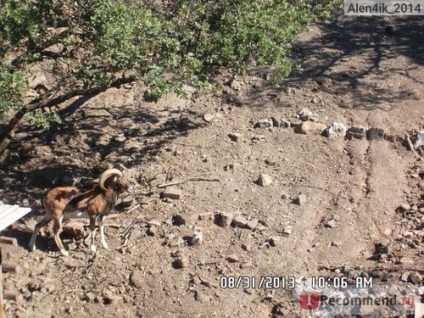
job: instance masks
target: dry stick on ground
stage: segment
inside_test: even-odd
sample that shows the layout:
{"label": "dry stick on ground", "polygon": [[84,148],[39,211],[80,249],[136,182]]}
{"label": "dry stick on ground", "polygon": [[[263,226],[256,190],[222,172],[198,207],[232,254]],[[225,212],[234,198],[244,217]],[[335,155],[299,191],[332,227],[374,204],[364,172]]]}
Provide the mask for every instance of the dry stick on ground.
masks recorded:
{"label": "dry stick on ground", "polygon": [[140,204],[139,204],[135,206],[126,212],[127,213],[129,213],[136,209],[140,207]]}
{"label": "dry stick on ground", "polygon": [[123,239],[123,243],[116,249],[121,249],[127,245],[129,238],[129,237],[134,226],[137,222],[136,221],[132,221],[128,227],[126,229],[122,235],[121,233],[121,238]]}
{"label": "dry stick on ground", "polygon": [[406,133],[406,138],[411,151],[412,151],[417,158],[423,158],[416,152],[415,148],[414,148],[409,135],[410,134]]}
{"label": "dry stick on ground", "polygon": [[190,177],[182,180],[159,185],[157,185],[157,188],[164,188],[168,186],[171,186],[181,184],[188,181],[204,181],[217,182],[221,182],[221,180],[216,178],[204,178],[200,176],[193,176],[195,177]]}

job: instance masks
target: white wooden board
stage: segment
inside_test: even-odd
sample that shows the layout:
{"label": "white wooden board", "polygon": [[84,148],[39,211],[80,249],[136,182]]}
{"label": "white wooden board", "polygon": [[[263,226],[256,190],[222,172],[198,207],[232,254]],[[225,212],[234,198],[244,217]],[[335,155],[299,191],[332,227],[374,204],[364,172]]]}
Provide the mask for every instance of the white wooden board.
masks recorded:
{"label": "white wooden board", "polygon": [[31,211],[31,208],[28,208],[20,207],[17,205],[0,205],[0,231],[11,225],[14,222],[18,220],[24,216]]}

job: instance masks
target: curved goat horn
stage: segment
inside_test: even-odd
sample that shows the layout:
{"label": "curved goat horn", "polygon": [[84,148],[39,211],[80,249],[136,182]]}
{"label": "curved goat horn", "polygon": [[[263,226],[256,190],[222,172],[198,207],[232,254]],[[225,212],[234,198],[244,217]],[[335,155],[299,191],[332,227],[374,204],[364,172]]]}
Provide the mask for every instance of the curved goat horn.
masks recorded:
{"label": "curved goat horn", "polygon": [[115,176],[122,177],[123,175],[121,171],[117,169],[113,168],[114,169],[109,169],[102,173],[102,174],[99,179],[99,186],[102,190],[106,191],[104,184],[107,179],[113,176]]}

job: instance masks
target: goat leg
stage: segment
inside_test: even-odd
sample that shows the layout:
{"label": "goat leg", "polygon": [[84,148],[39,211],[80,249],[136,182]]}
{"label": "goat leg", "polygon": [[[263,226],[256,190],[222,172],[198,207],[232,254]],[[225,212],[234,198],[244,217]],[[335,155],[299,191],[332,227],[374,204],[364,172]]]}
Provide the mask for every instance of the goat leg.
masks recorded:
{"label": "goat leg", "polygon": [[54,240],[60,253],[64,256],[69,256],[69,252],[65,250],[65,249],[60,239],[60,236],[59,236],[62,230],[62,223],[63,217],[62,215],[59,219],[55,218],[53,219],[54,221],[54,229],[53,227],[54,233]]}
{"label": "goat leg", "polygon": [[35,245],[37,236],[42,227],[43,227],[47,224],[52,220],[52,216],[49,214],[45,214],[45,215],[41,221],[36,224],[32,235],[30,240],[29,247],[30,251],[32,251],[36,250],[36,246]]}
{"label": "goat leg", "polygon": [[104,249],[109,249],[108,245],[105,239],[104,228],[105,230],[104,221],[104,215],[100,215],[102,216],[99,216],[99,227],[100,233],[101,243]]}
{"label": "goat leg", "polygon": [[91,244],[90,249],[94,252],[96,253],[97,251],[97,249],[95,245],[95,240],[96,222],[96,216],[90,216],[90,222],[91,240]]}

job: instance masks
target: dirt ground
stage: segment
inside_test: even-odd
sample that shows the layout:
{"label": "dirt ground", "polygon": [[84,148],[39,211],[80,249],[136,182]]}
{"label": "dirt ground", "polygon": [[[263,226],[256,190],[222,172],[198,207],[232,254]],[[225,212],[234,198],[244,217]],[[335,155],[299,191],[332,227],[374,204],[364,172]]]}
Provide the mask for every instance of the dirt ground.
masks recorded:
{"label": "dirt ground", "polygon": [[[156,104],[142,103],[142,88],[137,84],[74,100],[59,110],[63,123],[43,132],[26,122],[19,130],[0,171],[0,201],[32,207],[34,211],[20,221],[17,228],[4,230],[1,235],[17,238],[19,247],[3,247],[5,259],[20,264],[20,273],[3,273],[4,288],[18,292],[18,301],[5,301],[6,317],[365,317],[412,317],[413,305],[363,306],[349,312],[302,309],[299,302],[302,286],[311,283],[313,277],[321,276],[333,286],[344,276],[351,286],[358,277],[372,277],[374,285],[390,295],[414,296],[416,303],[422,301],[424,265],[424,164],[409,149],[404,136],[424,129],[424,21],[423,17],[389,18],[340,17],[336,23],[313,26],[301,35],[295,45],[295,57],[306,69],[301,75],[289,78],[276,89],[265,84],[268,70],[254,70],[247,77],[228,78],[221,94],[191,91],[186,101],[171,94]],[[98,253],[94,255],[83,241],[89,230],[84,220],[72,220],[61,237],[70,252],[70,257],[59,256],[48,227],[37,239],[37,251],[30,253],[27,247],[34,226],[44,213],[40,202],[46,190],[57,185],[86,184],[96,179],[107,165],[123,163],[136,184],[135,194],[116,207],[116,214],[106,220],[109,250],[103,249],[97,239]],[[298,133],[291,127],[254,128],[256,121],[273,117],[275,122],[299,125],[298,112],[307,107],[314,113],[314,120],[327,126],[336,121],[350,127],[380,128],[385,135],[351,138]],[[162,198],[160,184],[185,181],[174,186],[181,194],[179,199]],[[269,175],[271,184],[261,185],[258,179],[261,174]],[[204,235],[200,243],[191,242],[195,232]],[[255,286],[252,281],[240,277],[256,277]],[[184,180],[192,177],[204,178],[200,180]],[[280,277],[269,286],[272,277]]]}

